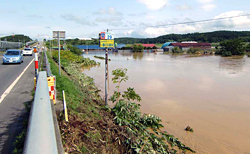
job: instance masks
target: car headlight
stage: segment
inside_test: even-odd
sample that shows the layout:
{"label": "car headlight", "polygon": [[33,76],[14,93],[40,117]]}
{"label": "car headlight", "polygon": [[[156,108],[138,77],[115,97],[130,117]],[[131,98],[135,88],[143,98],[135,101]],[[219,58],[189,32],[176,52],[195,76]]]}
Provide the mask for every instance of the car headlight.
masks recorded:
{"label": "car headlight", "polygon": [[6,57],[3,57],[4,60],[6,60]]}

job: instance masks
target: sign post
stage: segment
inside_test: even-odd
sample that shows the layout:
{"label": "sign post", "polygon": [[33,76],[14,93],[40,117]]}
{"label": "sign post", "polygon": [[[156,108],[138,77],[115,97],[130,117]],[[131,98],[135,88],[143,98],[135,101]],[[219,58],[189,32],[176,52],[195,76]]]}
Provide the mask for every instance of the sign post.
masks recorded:
{"label": "sign post", "polygon": [[65,31],[53,31],[53,38],[57,38],[58,40],[58,58],[59,72],[59,76],[61,76],[61,71],[60,56],[60,38],[65,38]]}
{"label": "sign post", "polygon": [[113,48],[114,46],[114,38],[112,34],[108,32],[108,28],[107,31],[107,33],[103,32],[100,32],[99,35],[99,45],[100,47],[104,47],[106,48],[105,51],[105,102],[106,106],[108,105],[107,102],[108,95],[107,88],[108,72],[108,47],[109,47]]}

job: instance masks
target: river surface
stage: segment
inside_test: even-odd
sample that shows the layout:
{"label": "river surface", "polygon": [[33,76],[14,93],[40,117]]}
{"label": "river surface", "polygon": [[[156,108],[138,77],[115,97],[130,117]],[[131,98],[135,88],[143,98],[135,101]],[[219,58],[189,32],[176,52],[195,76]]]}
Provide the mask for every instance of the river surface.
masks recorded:
{"label": "river surface", "polygon": [[[129,80],[121,85],[121,89],[125,91],[127,87],[134,87],[136,92],[142,97],[141,106],[141,112],[154,114],[160,117],[166,131],[178,138],[185,144],[196,150],[197,153],[216,154],[229,154],[233,153],[246,154],[250,154],[250,58],[225,58],[218,56],[208,56],[192,57],[188,55],[171,55],[160,53],[135,53],[119,51],[119,53],[109,53],[109,78],[110,76],[108,93],[109,97],[113,93],[115,85],[111,83],[111,71],[117,68],[127,68],[128,72]],[[82,56],[88,57],[101,63],[100,67],[85,68],[83,72],[87,75],[94,78],[96,85],[104,92],[104,77],[105,61],[93,57],[96,56],[105,56],[105,52],[90,52]],[[194,133],[184,131],[187,126],[193,127]]]}

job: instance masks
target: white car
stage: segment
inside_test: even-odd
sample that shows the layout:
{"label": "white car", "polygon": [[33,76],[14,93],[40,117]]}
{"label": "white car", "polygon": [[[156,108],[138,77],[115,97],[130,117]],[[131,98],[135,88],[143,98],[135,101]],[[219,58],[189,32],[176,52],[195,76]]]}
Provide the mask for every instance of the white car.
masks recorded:
{"label": "white car", "polygon": [[23,55],[28,55],[32,56],[33,54],[33,49],[29,48],[25,48],[23,51]]}

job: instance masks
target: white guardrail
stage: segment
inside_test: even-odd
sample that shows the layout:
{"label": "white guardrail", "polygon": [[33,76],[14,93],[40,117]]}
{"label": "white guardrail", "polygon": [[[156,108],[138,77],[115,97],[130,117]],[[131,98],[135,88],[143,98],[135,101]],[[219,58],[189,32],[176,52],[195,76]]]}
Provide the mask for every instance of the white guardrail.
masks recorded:
{"label": "white guardrail", "polygon": [[46,71],[43,71],[39,72],[36,89],[34,101],[31,110],[29,123],[27,133],[23,154],[58,154],[58,150],[57,145],[56,136],[53,118],[53,113],[50,99],[49,94],[49,92],[47,80],[47,75]]}

